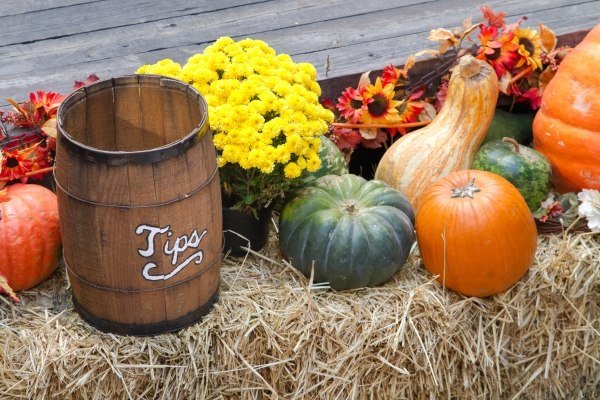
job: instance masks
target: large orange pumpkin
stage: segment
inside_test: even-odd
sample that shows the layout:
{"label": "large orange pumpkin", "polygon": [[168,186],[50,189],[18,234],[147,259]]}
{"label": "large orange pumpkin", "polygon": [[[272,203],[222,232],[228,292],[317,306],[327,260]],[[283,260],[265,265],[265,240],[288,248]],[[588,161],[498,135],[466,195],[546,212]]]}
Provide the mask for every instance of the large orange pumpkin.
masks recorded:
{"label": "large orange pumpkin", "polygon": [[32,184],[14,184],[0,191],[0,281],[4,280],[12,290],[18,291],[28,289],[38,284],[49,276],[56,268],[60,259],[61,245],[57,200],[56,195],[51,191],[43,186]]}
{"label": "large orange pumpkin", "polygon": [[537,232],[533,218],[525,201],[519,192],[510,182],[498,175],[486,171],[463,170],[452,173],[431,185],[423,194],[415,225],[420,252],[425,266],[445,287],[468,296],[486,297],[502,292],[518,281],[532,264],[537,244]]}
{"label": "large orange pumpkin", "polygon": [[598,75],[598,65],[600,65],[600,24],[590,31],[582,42],[571,51],[562,62],[556,74],[544,91],[540,110],[537,113],[533,124],[534,148],[546,156],[553,167],[553,184],[560,193],[579,191],[583,188],[600,189],[600,79]]}

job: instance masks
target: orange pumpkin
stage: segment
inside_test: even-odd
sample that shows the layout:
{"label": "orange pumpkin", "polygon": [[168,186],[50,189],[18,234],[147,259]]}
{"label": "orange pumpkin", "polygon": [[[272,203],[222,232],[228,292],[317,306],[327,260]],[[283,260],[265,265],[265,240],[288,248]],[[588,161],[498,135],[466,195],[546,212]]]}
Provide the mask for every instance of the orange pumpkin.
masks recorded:
{"label": "orange pumpkin", "polygon": [[534,148],[546,156],[552,165],[553,173],[553,184],[557,190],[564,193],[579,191],[583,188],[600,189],[600,81],[597,70],[600,60],[600,23],[567,55],[560,65],[558,71],[543,92],[541,107],[533,122]]}
{"label": "orange pumpkin", "polygon": [[[56,194],[43,186],[31,184],[14,184],[0,191],[0,283],[0,287],[11,294],[10,289],[17,291],[28,289],[38,284],[49,276],[56,268],[60,259],[61,243],[57,202]],[[13,292],[12,297],[16,299]]]}
{"label": "orange pumpkin", "polygon": [[420,252],[425,266],[445,287],[468,296],[486,297],[502,292],[518,281],[532,264],[537,244],[537,230],[527,204],[517,189],[505,179],[488,171],[463,170],[452,173],[431,185],[423,194],[415,225]]}

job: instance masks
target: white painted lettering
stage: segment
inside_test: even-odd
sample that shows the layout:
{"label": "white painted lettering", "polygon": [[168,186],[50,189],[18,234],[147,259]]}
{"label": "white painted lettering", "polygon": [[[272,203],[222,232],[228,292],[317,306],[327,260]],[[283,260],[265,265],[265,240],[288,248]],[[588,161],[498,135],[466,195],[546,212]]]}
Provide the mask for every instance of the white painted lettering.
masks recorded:
{"label": "white painted lettering", "polygon": [[[189,235],[183,235],[176,238],[172,246],[168,238],[162,250],[164,254],[171,257],[171,265],[175,268],[168,274],[151,274],[151,271],[157,267],[156,263],[151,261],[145,264],[143,268],[142,273],[145,279],[153,281],[170,279],[193,261],[198,266],[203,260],[203,250],[199,249],[202,240],[208,232],[205,228],[200,235],[196,229]],[[173,236],[173,232],[170,229],[170,225],[162,228],[145,225],[141,225],[136,228],[136,235],[142,235],[145,231],[149,231],[146,240],[148,246],[144,249],[138,249],[138,253],[145,258],[151,258],[155,253],[155,249],[154,240],[157,235],[162,235],[166,233],[167,238]],[[178,265],[179,256],[189,249],[197,249],[195,252]]]}

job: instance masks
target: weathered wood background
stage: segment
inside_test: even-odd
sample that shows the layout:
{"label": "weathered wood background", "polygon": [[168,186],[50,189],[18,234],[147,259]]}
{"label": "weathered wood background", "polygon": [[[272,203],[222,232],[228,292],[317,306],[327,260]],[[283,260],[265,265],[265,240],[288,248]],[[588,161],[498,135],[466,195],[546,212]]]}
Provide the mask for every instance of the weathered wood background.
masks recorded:
{"label": "weathered wood background", "polygon": [[93,73],[105,78],[133,73],[138,66],[165,58],[170,58],[184,63],[190,55],[201,51],[220,36],[239,38],[250,37],[265,40],[278,51],[290,54],[294,60],[314,63],[324,83],[368,70],[379,70],[387,63],[401,64],[409,54],[434,45],[426,40],[429,30],[438,27],[455,28],[467,17],[480,18],[479,6],[487,5],[498,11],[505,11],[510,22],[524,15],[528,17],[527,25],[535,27],[541,21],[560,35],[577,31],[588,30],[600,21],[600,0],[432,0],[199,0],[91,0],[0,0],[0,105],[5,104],[4,98],[24,99],[30,91],[38,89],[69,92],[74,80],[81,80]]}

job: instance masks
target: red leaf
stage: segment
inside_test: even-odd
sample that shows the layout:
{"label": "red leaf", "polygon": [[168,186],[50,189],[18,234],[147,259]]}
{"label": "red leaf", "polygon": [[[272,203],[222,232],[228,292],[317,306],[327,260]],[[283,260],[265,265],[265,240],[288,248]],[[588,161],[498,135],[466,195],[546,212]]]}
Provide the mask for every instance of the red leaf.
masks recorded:
{"label": "red leaf", "polygon": [[360,134],[357,130],[345,128],[338,128],[334,128],[335,140],[336,144],[340,150],[351,150],[355,148],[362,138]]}
{"label": "red leaf", "polygon": [[493,26],[499,28],[503,28],[505,25],[504,17],[507,15],[504,12],[494,13],[492,9],[486,6],[482,6],[481,11],[483,15],[483,19],[487,21],[488,25]]}
{"label": "red leaf", "polygon": [[378,132],[375,138],[373,139],[362,139],[361,142],[362,146],[366,148],[370,148],[373,149],[382,147],[383,143],[385,143],[387,139],[387,135],[385,131],[383,130],[378,130]]}
{"label": "red leaf", "polygon": [[75,83],[73,87],[73,90],[76,90],[80,88],[88,85],[94,82],[99,80],[99,78],[97,75],[93,74],[92,74],[88,76],[85,81],[75,81]]}
{"label": "red leaf", "polygon": [[321,105],[332,112],[336,110],[334,103],[329,99],[327,98],[325,98],[320,101]]}

